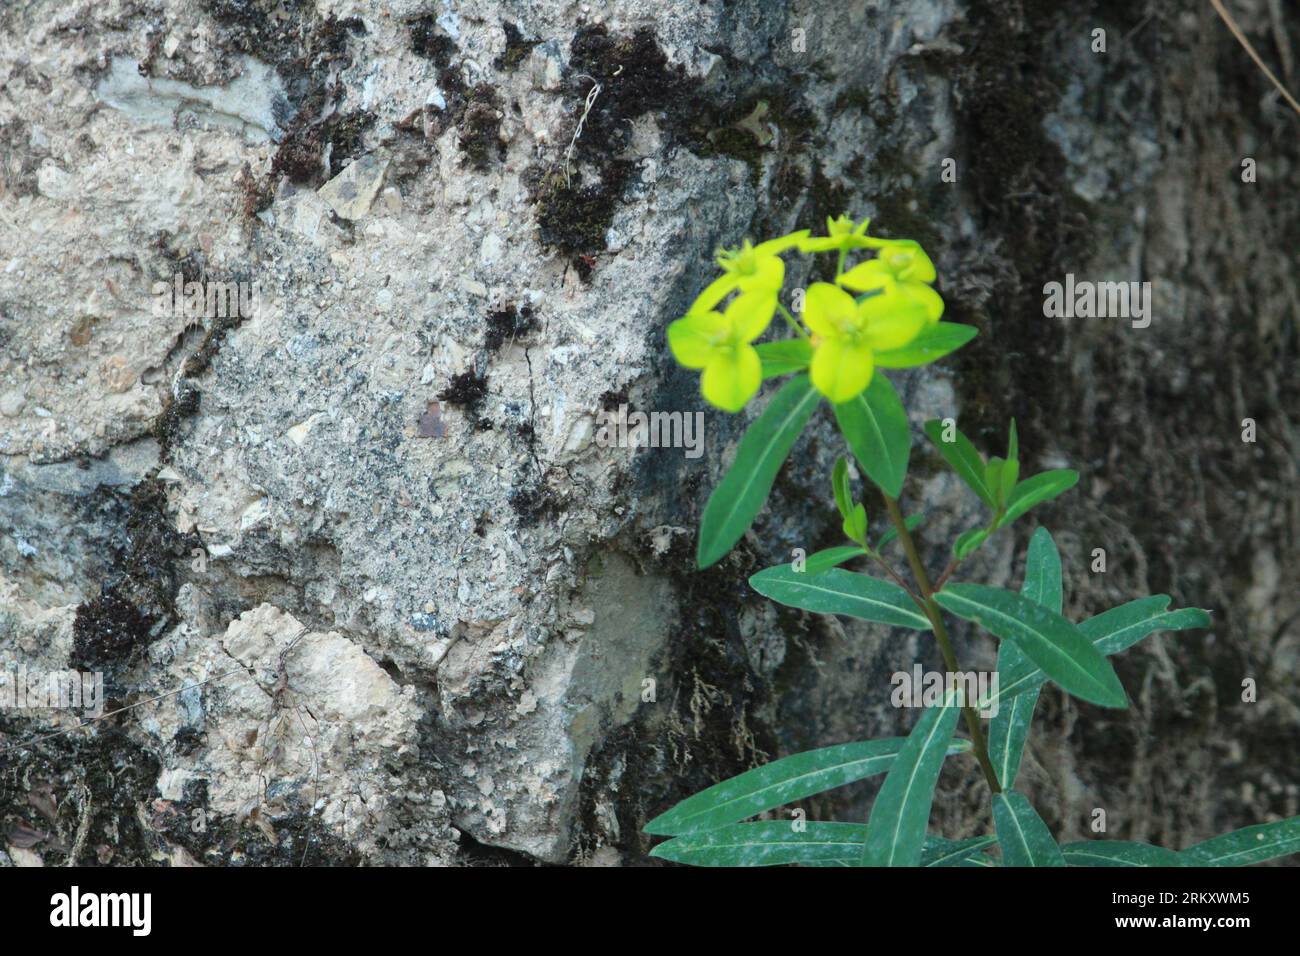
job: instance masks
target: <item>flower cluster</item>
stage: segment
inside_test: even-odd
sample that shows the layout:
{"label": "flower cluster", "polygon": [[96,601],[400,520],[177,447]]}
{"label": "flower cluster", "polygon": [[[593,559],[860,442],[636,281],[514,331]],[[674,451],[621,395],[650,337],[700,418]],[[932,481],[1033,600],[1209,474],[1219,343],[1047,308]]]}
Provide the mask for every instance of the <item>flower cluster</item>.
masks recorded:
{"label": "flower cluster", "polygon": [[[860,394],[870,384],[878,354],[905,348],[939,320],[945,303],[932,286],[937,272],[923,249],[915,241],[881,239],[867,234],[868,220],[857,223],[843,216],[827,221],[827,235],[813,238],[806,229],[753,246],[748,240],[739,248],[719,252],[717,261],[724,273],[701,292],[686,314],[668,326],[668,343],[679,364],[701,371],[701,392],[707,401],[729,412],[739,411],[756,394],[765,375],[761,347],[755,345],[779,312],[807,344],[808,368],[814,386],[833,403],[843,403]],[[815,282],[805,291],[801,325],[779,301],[786,273],[782,254],[793,249],[803,254],[836,253],[839,259],[834,282]],[[877,255],[845,269],[849,254],[872,249]]]}

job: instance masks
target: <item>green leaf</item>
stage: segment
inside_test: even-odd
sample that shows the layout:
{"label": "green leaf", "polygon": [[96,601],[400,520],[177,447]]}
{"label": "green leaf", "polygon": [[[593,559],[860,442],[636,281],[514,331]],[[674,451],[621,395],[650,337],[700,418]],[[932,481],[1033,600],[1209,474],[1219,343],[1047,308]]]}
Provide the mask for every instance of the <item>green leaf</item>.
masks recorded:
{"label": "green leaf", "polygon": [[795,829],[793,819],[731,824],[720,828],[691,833],[664,842],[651,851],[650,856],[698,866],[768,866],[793,864],[818,865],[836,865],[839,861],[849,859],[860,850],[867,828],[861,824],[826,822],[803,822],[801,831]]}
{"label": "green leaf", "polygon": [[1077,482],[1079,477],[1078,472],[1070,469],[1060,469],[1040,473],[1018,483],[1007,497],[1005,513],[998,522],[998,527],[1008,525],[1033,507],[1057,496],[1073,487]]}
{"label": "green leaf", "polygon": [[848,519],[853,503],[849,481],[847,460],[841,456],[836,460],[832,473],[832,483],[834,496],[837,507],[843,519]]}
{"label": "green leaf", "polygon": [[782,604],[824,614],[841,614],[895,626],[929,631],[930,622],[907,592],[893,583],[866,575],[835,568],[814,576],[794,571],[790,564],[765,569],[750,577],[749,584],[759,593]]}
{"label": "green leaf", "polygon": [[[926,836],[920,866],[925,867],[965,867],[994,865],[992,859],[980,851],[996,844],[996,837],[986,836],[957,841],[934,836]],[[858,867],[862,865],[859,851],[850,856],[820,859],[806,864],[815,867]],[[865,833],[866,825],[859,825]]]}
{"label": "green leaf", "polygon": [[954,439],[950,442],[943,440],[944,426],[942,421],[936,419],[925,423],[924,430],[936,448],[961,479],[972,489],[989,508],[996,511],[997,505],[995,497],[985,480],[985,464],[981,455],[966,436],[953,426]]}
{"label": "green leaf", "polygon": [[[1015,696],[1005,703],[999,703],[997,710],[990,723],[989,738],[990,757],[1001,786],[1007,788],[1013,786],[1018,772],[1039,692],[1037,690]],[[999,665],[1007,652],[1020,653],[1013,642],[1002,642],[999,648]]]}
{"label": "green leaf", "polygon": [[993,815],[1004,866],[1023,867],[1062,867],[1066,865],[1061,851],[1048,829],[1026,798],[1017,791],[1011,790],[993,795]]}
{"label": "green leaf", "polygon": [[960,708],[949,690],[943,706],[926,708],[893,763],[872,806],[862,851],[862,864],[869,866],[917,866],[920,862],[936,783]]}
{"label": "green leaf", "polygon": [[1057,614],[1062,613],[1063,597],[1062,564],[1059,552],[1048,529],[1039,527],[1031,538],[1027,553],[1025,577],[1020,591],[1023,596]]}
{"label": "green leaf", "polygon": [[[1077,628],[1101,654],[1111,655],[1127,649],[1156,631],[1207,627],[1211,623],[1208,613],[1200,609],[1190,608],[1166,611],[1171,599],[1166,595],[1157,595],[1130,602],[1097,615],[1080,623]],[[1001,707],[1018,695],[1039,689],[1049,678],[1036,664],[1026,659],[1021,667],[1004,673],[999,668],[999,687],[997,693],[980,702],[980,709],[986,709],[996,701]]]}
{"label": "green leaf", "polygon": [[806,375],[798,375],[779,390],[756,421],[750,426],[741,440],[732,466],[710,497],[701,519],[697,556],[697,567],[706,568],[723,558],[748,529],[765,502],[775,478],[795,441],[816,408],[820,398]]}
{"label": "green leaf", "polygon": [[[837,745],[788,756],[730,778],[688,798],[646,824],[643,831],[653,834],[674,836],[716,828],[741,821],[766,811],[888,770],[907,738],[895,737]],[[947,750],[948,755],[970,751],[970,742],[954,739]],[[850,854],[856,859],[860,845]]]}
{"label": "green leaf", "polygon": [[1194,845],[1181,853],[1195,865],[1221,867],[1243,866],[1275,859],[1300,852],[1300,815],[1277,822],[1246,827]]}
{"label": "green leaf", "polygon": [[802,574],[811,576],[820,574],[849,560],[864,555],[864,549],[857,545],[847,545],[834,547],[816,552],[805,559]]}
{"label": "green leaf", "polygon": [[1010,422],[1007,459],[1009,461],[1018,462],[1018,437],[1015,419],[1013,417]]}
{"label": "green leaf", "polygon": [[999,485],[997,491],[1000,500],[1004,502],[1010,501],[1016,487],[1019,473],[1019,461],[1008,459],[1002,465]]}
{"label": "green leaf", "polygon": [[1109,610],[1080,623],[1079,628],[1103,654],[1110,655],[1127,649],[1155,631],[1210,627],[1211,621],[1209,613],[1199,608],[1186,608],[1173,611],[1165,611],[1171,599],[1166,594],[1143,598]]}
{"label": "green leaf", "polygon": [[760,358],[762,377],[766,379],[801,371],[810,365],[813,350],[810,342],[802,337],[782,340],[765,342],[755,345]]}
{"label": "green leaf", "polygon": [[984,475],[985,483],[1000,506],[1004,505],[1005,499],[1002,493],[1002,472],[1005,461],[1000,457],[993,455],[985,465]]}
{"label": "green leaf", "polygon": [[1126,695],[1112,666],[1079,629],[1059,615],[1014,592],[982,585],[960,583],[949,585],[934,596],[939,604],[958,616],[974,622],[999,638],[1015,641],[1026,656],[1069,693],[1102,706],[1118,708],[1127,707]]}
{"label": "green leaf", "polygon": [[989,835],[962,840],[950,840],[933,836],[927,836],[919,865],[926,867],[950,867],[966,865],[971,858],[986,848],[996,843],[996,837]]}
{"label": "green leaf", "polygon": [[863,472],[890,497],[899,497],[906,474],[910,452],[911,434],[907,416],[892,384],[884,374],[873,375],[868,388],[853,400],[833,406],[839,427]]}
{"label": "green leaf", "polygon": [[850,513],[845,519],[842,525],[843,532],[847,538],[858,543],[865,548],[867,539],[867,518],[865,508],[862,504],[855,504]]}
{"label": "green leaf", "polygon": [[1061,852],[1067,865],[1078,867],[1162,867],[1191,865],[1187,858],[1174,851],[1160,847],[1136,842],[1116,840],[1088,840],[1062,845]]}
{"label": "green leaf", "polygon": [[960,535],[954,543],[953,548],[954,556],[962,561],[980,547],[989,536],[988,528],[975,528],[967,531]]}
{"label": "green leaf", "polygon": [[[895,539],[898,535],[898,531],[896,527],[890,526],[882,535],[878,541],[875,550],[878,552]],[[905,517],[904,524],[908,531],[911,532],[925,520],[925,516],[921,514]]]}
{"label": "green leaf", "polygon": [[930,363],[956,350],[975,337],[978,331],[975,327],[957,323],[939,322],[927,327],[908,345],[902,348],[877,352],[874,356],[875,366],[881,368],[909,368]]}
{"label": "green leaf", "polygon": [[[1018,695],[1001,705],[989,723],[989,754],[1002,787],[1007,790],[1014,786],[1038,695],[1037,689]],[[1061,562],[1059,552],[1049,532],[1044,528],[1038,528],[1032,537],[1028,550],[1025,578],[1020,592],[1025,598],[1059,614],[1063,603]],[[1013,640],[1000,643],[997,664],[999,673],[1023,669],[1030,663]]]}

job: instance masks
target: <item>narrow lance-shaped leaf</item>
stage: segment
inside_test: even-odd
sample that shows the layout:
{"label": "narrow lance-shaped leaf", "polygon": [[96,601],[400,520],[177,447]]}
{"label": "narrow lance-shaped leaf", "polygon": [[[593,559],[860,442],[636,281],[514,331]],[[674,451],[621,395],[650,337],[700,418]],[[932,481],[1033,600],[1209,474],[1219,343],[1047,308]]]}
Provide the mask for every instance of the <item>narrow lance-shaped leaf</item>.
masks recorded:
{"label": "narrow lance-shaped leaf", "polygon": [[[1156,595],[1133,601],[1101,613],[1080,623],[1078,629],[1100,653],[1108,656],[1128,649],[1152,633],[1164,630],[1178,630],[1210,626],[1210,617],[1206,611],[1194,608],[1166,611],[1171,599],[1166,595]],[[1001,707],[1018,695],[1040,688],[1049,678],[1038,665],[1026,659],[1022,666],[999,673],[998,691],[980,702],[980,709],[986,709],[996,701]]]}
{"label": "narrow lance-shaped leaf", "polygon": [[[678,835],[714,828],[741,821],[766,811],[888,770],[907,738],[895,737],[837,745],[788,756],[745,772],[708,788],[688,798],[646,824],[645,832],[658,835]],[[970,750],[969,741],[953,740],[948,755]]]}
{"label": "narrow lance-shaped leaf", "polygon": [[794,443],[818,404],[819,396],[806,374],[792,379],[777,392],[761,415],[749,428],[741,440],[732,466],[710,497],[701,520],[696,562],[700,568],[708,567],[723,557],[743,535],[765,503],[773,482]]}
{"label": "narrow lance-shaped leaf", "polygon": [[928,364],[953,352],[975,337],[978,331],[975,327],[957,323],[939,322],[927,327],[908,345],[897,349],[875,352],[874,362],[877,368],[907,368]]}
{"label": "narrow lance-shaped leaf", "polygon": [[[813,867],[855,867],[860,865],[860,850],[868,829],[866,824],[808,821],[796,828],[792,819],[730,824],[716,829],[686,834],[660,844],[649,855],[689,865],[719,867],[797,865]],[[927,836],[921,865],[943,867],[971,865],[982,849],[995,841],[991,836],[962,841],[949,841]]]}
{"label": "narrow lance-shaped leaf", "polygon": [[1114,669],[1078,628],[1059,615],[1014,592],[981,585],[959,583],[947,585],[934,599],[952,613],[976,623],[999,638],[1015,641],[1026,656],[1069,693],[1102,706],[1122,708],[1127,706],[1127,699]]}
{"label": "narrow lance-shaped leaf", "polygon": [[1205,841],[1183,850],[1183,855],[1201,866],[1229,867],[1242,866],[1272,860],[1300,852],[1300,815],[1277,822],[1246,827]]}
{"label": "narrow lance-shaped leaf", "polygon": [[949,840],[933,836],[927,837],[919,865],[927,867],[952,867],[966,865],[972,858],[997,842],[995,836],[988,835],[962,840]]}
{"label": "narrow lance-shaped leaf", "polygon": [[1023,867],[1062,867],[1066,864],[1061,852],[1050,832],[1027,799],[1017,791],[1011,790],[993,795],[993,815],[1004,866]]}
{"label": "narrow lance-shaped leaf", "polygon": [[862,864],[870,866],[917,866],[920,861],[936,783],[960,708],[953,691],[947,691],[943,706],[926,708],[891,767],[871,809],[862,855]]}
{"label": "narrow lance-shaped leaf", "polygon": [[848,473],[848,467],[846,459],[841,456],[835,462],[832,472],[832,485],[835,501],[842,518],[847,519],[850,514],[853,504]]}
{"label": "narrow lance-shaped leaf", "polygon": [[848,464],[845,458],[839,457],[834,464],[832,475],[832,484],[837,507],[843,519],[842,528],[845,537],[865,548],[867,541],[867,519],[864,505],[854,503],[848,471]]}
{"label": "narrow lance-shaped leaf", "polygon": [[984,528],[975,528],[962,533],[956,540],[953,547],[954,556],[960,560],[964,559],[980,547],[989,536],[989,531]]}
{"label": "narrow lance-shaped leaf", "polygon": [[1089,840],[1062,845],[1061,852],[1067,865],[1077,867],[1163,867],[1192,865],[1191,861],[1175,851],[1152,845],[1128,841],[1114,840]]}
{"label": "narrow lance-shaped leaf", "polygon": [[1077,483],[1079,476],[1077,472],[1069,469],[1060,469],[1037,474],[1018,483],[1007,497],[1005,512],[998,522],[999,527],[1008,525],[1033,507],[1051,499],[1070,489]]}
{"label": "narrow lance-shaped leaf", "polygon": [[931,623],[907,592],[891,582],[838,568],[834,568],[814,576],[794,570],[792,565],[787,564],[765,569],[751,576],[748,583],[759,593],[782,604],[824,614],[840,614],[905,628],[928,630]]}
{"label": "narrow lance-shaped leaf", "polygon": [[738,867],[786,865],[790,864],[825,865],[848,859],[861,846],[867,827],[861,824],[802,821],[797,829],[791,819],[732,824],[680,836],[659,845],[651,851],[651,856],[697,866]]}
{"label": "narrow lance-shaped leaf", "polygon": [[942,420],[932,420],[925,423],[924,430],[936,448],[961,479],[971,488],[990,509],[996,511],[997,503],[993,490],[985,482],[985,464],[983,458],[966,436],[956,429],[955,425],[950,426],[952,441],[946,441],[945,436],[948,430]]}
{"label": "narrow lance-shaped leaf", "polygon": [[[1016,696],[998,708],[990,723],[989,738],[990,757],[1003,789],[1009,789],[1014,786],[1038,695],[1036,689]],[[1024,597],[1056,613],[1061,613],[1063,600],[1061,562],[1059,552],[1049,532],[1040,526],[1031,539],[1027,555],[1025,578],[1020,592]],[[999,647],[997,663],[1000,683],[1002,673],[1022,670],[1029,661],[1014,641],[1003,641]]]}
{"label": "narrow lance-shaped leaf", "polygon": [[[982,851],[996,844],[996,836],[989,835],[962,840],[951,840],[927,834],[919,866],[941,868],[987,866],[993,863]],[[860,855],[856,853],[846,858],[820,860],[809,865],[821,867],[839,866],[844,867],[857,867],[862,865]]]}
{"label": "narrow lance-shaped leaf", "polygon": [[804,560],[803,569],[801,573],[809,576],[818,575],[825,571],[865,554],[863,548],[857,545],[845,545],[822,550],[808,556]]}
{"label": "narrow lance-shaped leaf", "polygon": [[1062,564],[1059,552],[1048,529],[1039,527],[1031,538],[1027,554],[1025,575],[1021,590],[1024,597],[1058,614],[1062,613],[1063,597]]}
{"label": "narrow lance-shaped leaf", "polygon": [[1003,507],[1005,500],[1004,490],[1002,486],[1002,473],[1005,462],[1001,457],[993,456],[986,462],[984,476],[985,484],[993,495],[999,509]]}
{"label": "narrow lance-shaped leaf", "polygon": [[876,374],[864,393],[851,400],[834,406],[838,425],[864,473],[890,497],[898,498],[906,475],[910,452],[911,434],[907,416],[892,384],[884,374]]}

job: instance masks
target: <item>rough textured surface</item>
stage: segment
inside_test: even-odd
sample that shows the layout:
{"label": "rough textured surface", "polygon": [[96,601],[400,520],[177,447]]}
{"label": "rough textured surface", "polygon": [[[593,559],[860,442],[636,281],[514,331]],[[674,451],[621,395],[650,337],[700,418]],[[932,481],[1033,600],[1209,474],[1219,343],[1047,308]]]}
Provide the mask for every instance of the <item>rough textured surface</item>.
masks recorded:
{"label": "rough textured surface", "polygon": [[[306,0],[18,0],[0,13],[0,656],[46,669],[94,664],[115,707],[207,682],[35,747],[0,755],[0,849],[20,825],[46,834],[7,842],[13,862],[348,863],[642,862],[644,820],[692,791],[773,755],[907,729],[911,716],[888,707],[889,673],[936,656],[921,640],[775,608],[745,588],[751,570],[835,541],[818,483],[839,450],[827,424],[802,439],[754,533],[717,569],[692,572],[693,528],[744,421],[710,411],[703,459],[672,449],[601,448],[592,438],[602,408],[697,411],[696,380],[667,360],[662,330],[710,275],[716,245],[820,223],[847,208],[929,248],[952,316],[983,333],[955,362],[897,377],[914,422],[949,413],[990,447],[1014,414],[1032,468],[1070,463],[1085,474],[1075,494],[1040,514],[1065,549],[1068,611],[1086,615],[1144,592],[1215,610],[1215,631],[1151,641],[1119,664],[1137,706],[1117,718],[1046,692],[1021,779],[1064,839],[1084,836],[1093,807],[1107,808],[1112,835],[1179,846],[1228,828],[1300,812],[1293,746],[1300,716],[1287,696],[1298,661],[1296,361],[1297,124],[1204,5],[1021,2],[719,3],[608,4]],[[1041,286],[1067,274],[1154,282],[1155,322],[1044,319]],[[920,449],[907,497],[934,515],[922,531],[936,564],[973,505]],[[255,315],[197,317],[155,308],[154,282],[255,284]],[[952,762],[936,804],[945,834],[967,836],[987,815],[972,763]],[[69,713],[0,713],[0,749],[74,722]],[[981,553],[993,582],[1017,582],[1027,527]],[[873,789],[869,784],[809,802],[810,818],[861,818]],[[1252,34],[1288,61],[1300,24],[1270,26],[1261,1]],[[960,632],[968,661],[992,667],[993,644]],[[1110,554],[1105,576],[1087,571],[1093,547]],[[1240,703],[1240,682],[1259,681],[1259,703]],[[1245,156],[1258,159],[1259,182],[1240,183]],[[1089,50],[1093,28],[1107,29],[1108,53]],[[1258,443],[1241,443],[1244,417],[1258,421]],[[940,180],[943,158],[957,159],[957,183]]]}

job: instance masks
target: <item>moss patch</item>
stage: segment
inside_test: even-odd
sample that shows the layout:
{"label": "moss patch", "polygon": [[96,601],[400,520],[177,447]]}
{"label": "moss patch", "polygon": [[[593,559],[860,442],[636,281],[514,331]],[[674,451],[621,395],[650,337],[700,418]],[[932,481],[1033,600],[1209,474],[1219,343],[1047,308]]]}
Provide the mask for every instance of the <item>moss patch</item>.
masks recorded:
{"label": "moss patch", "polygon": [[438,393],[437,397],[441,400],[463,408],[471,424],[478,430],[490,430],[493,423],[481,416],[481,409],[487,395],[487,375],[480,375],[472,366],[450,380],[449,385]]}
{"label": "moss patch", "polygon": [[503,22],[502,26],[506,37],[506,50],[494,60],[494,66],[498,71],[509,72],[516,70],[521,63],[526,59],[531,51],[541,41],[525,39],[516,24],[509,22]]}
{"label": "moss patch", "polygon": [[489,352],[497,352],[505,343],[524,337],[536,329],[538,325],[537,316],[530,305],[518,306],[513,303],[508,303],[500,308],[489,311],[487,318],[487,329],[485,335],[485,346]]}
{"label": "moss patch", "polygon": [[437,71],[438,84],[445,104],[443,108],[427,107],[423,110],[423,134],[426,140],[435,138],[451,126],[456,126],[461,150],[466,162],[480,172],[489,170],[493,163],[503,161],[506,154],[505,144],[501,139],[502,104],[500,94],[489,84],[483,83],[470,87],[465,83],[460,70],[452,61],[459,50],[452,38],[443,33],[431,15],[408,21],[407,26],[413,52],[433,63]]}
{"label": "moss patch", "polygon": [[203,543],[196,534],[177,532],[167,512],[166,494],[158,480],[145,480],[134,487],[129,499],[125,523],[125,544],[116,552],[113,575],[100,583],[100,594],[78,606],[73,624],[74,644],[69,664],[76,669],[104,672],[107,692],[125,670],[137,663],[145,647],[176,622],[174,601],[179,582],[175,565]]}

